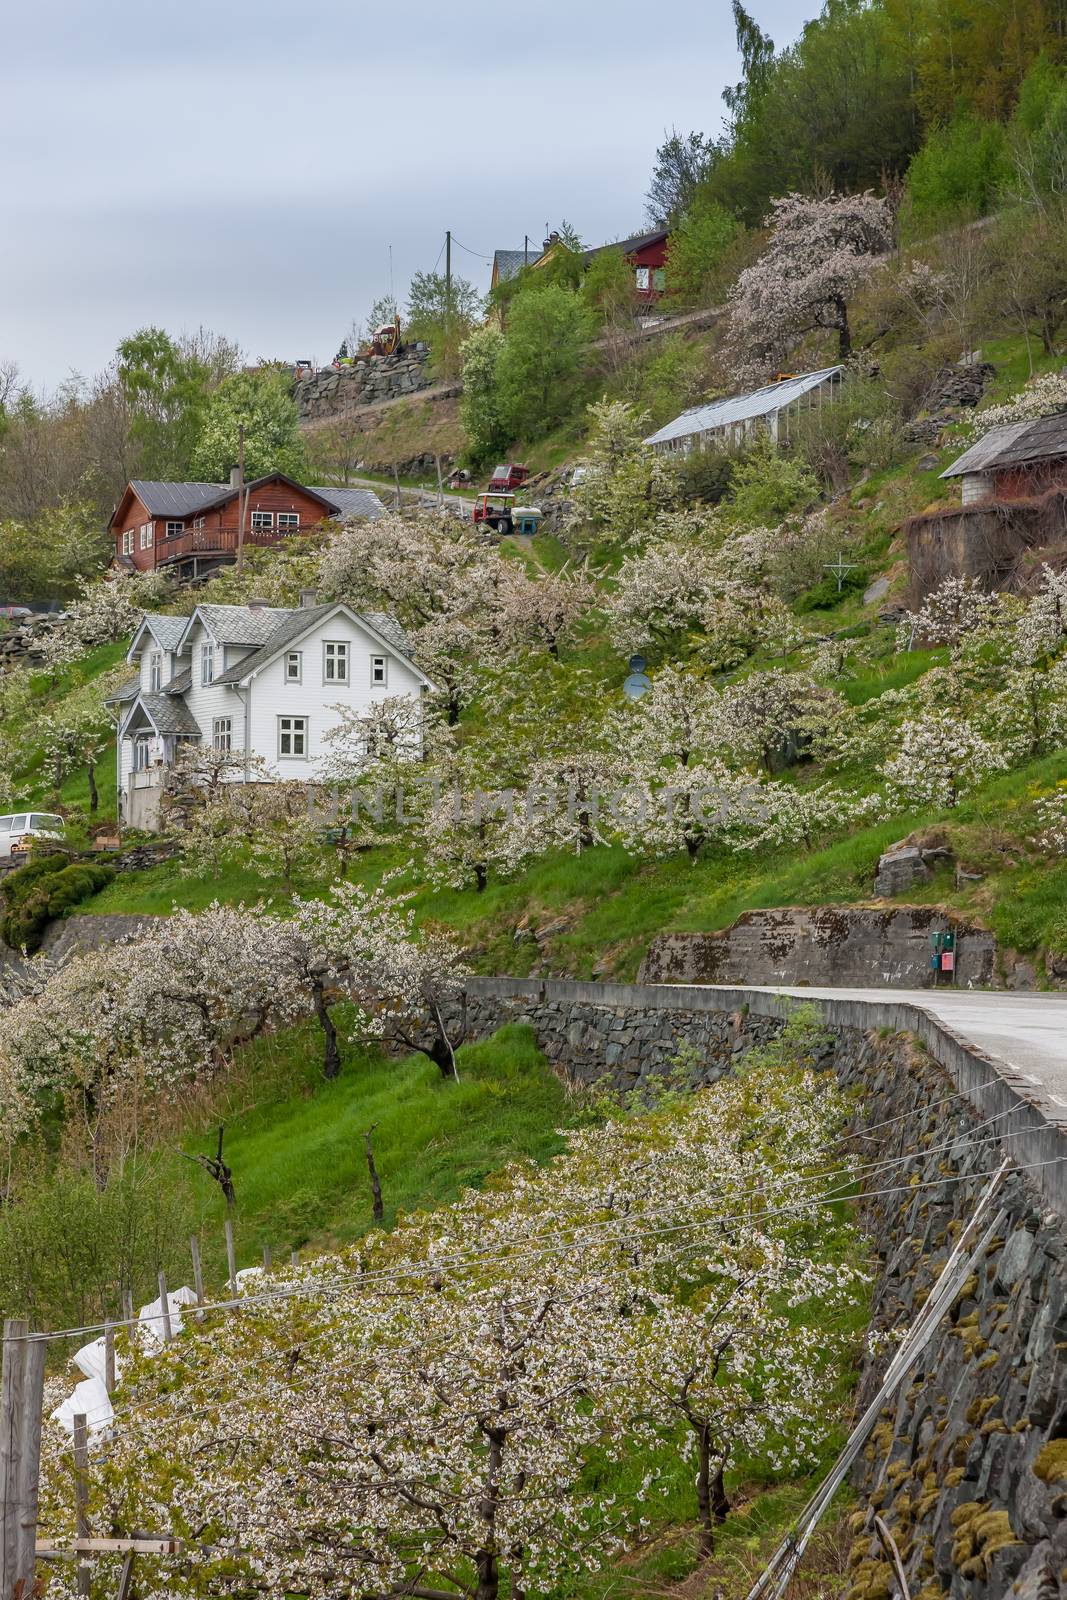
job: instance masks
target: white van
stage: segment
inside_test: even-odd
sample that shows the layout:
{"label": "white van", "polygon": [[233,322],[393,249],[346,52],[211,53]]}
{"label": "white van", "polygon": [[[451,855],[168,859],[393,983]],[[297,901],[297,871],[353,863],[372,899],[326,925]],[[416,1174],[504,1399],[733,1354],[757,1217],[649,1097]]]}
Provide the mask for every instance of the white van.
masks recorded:
{"label": "white van", "polygon": [[31,836],[63,839],[65,830],[64,820],[57,815],[41,813],[0,814],[0,859],[10,857],[13,849],[22,839]]}

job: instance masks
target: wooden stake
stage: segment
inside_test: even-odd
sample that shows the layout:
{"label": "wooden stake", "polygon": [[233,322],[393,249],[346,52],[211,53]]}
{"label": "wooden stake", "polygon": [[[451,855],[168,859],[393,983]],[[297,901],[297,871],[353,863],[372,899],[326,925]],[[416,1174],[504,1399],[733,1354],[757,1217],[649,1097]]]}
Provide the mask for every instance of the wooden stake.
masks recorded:
{"label": "wooden stake", "polygon": [[263,1261],[264,1271],[269,1273],[272,1268],[272,1251],[269,1244],[264,1246],[263,1251]]}
{"label": "wooden stake", "polygon": [[161,1303],[161,1313],[164,1343],[169,1344],[172,1340],[173,1336],[169,1303],[165,1274],[161,1269],[158,1275],[159,1292]]}
{"label": "wooden stake", "polygon": [[393,463],[393,473],[395,485],[395,507],[398,511],[401,506],[401,492],[399,476],[397,465]]}
{"label": "wooden stake", "polygon": [[35,1555],[45,1348],[44,1340],[28,1340],[29,1326],[25,1319],[5,1320],[0,1405],[0,1581],[4,1597],[17,1593],[29,1595],[35,1583]]}
{"label": "wooden stake", "polygon": [[198,1305],[203,1305],[204,1299],[203,1276],[198,1236],[194,1235],[190,1239],[190,1246],[192,1261],[194,1284]]}
{"label": "wooden stake", "polygon": [[290,1253],[290,1260],[291,1266],[295,1267],[299,1265],[299,1251],[293,1248]]}
{"label": "wooden stake", "polygon": [[123,1309],[125,1320],[131,1325],[128,1329],[128,1333],[132,1338],[132,1325],[134,1321],[134,1306],[132,1289],[126,1289],[123,1293]]}
{"label": "wooden stake", "polygon": [[435,462],[438,490],[438,507],[443,513],[444,507],[444,493],[441,468],[440,457],[436,452],[434,458]]}
{"label": "wooden stake", "polygon": [[118,1585],[116,1600],[129,1600],[135,1557],[134,1551],[128,1551],[124,1558]]}
{"label": "wooden stake", "polygon": [[232,1219],[227,1218],[225,1222],[225,1233],[229,1283],[231,1296],[236,1297],[238,1289],[236,1270],[234,1240]]}
{"label": "wooden stake", "polygon": [[[90,1530],[88,1516],[88,1468],[87,1423],[85,1414],[78,1414],[73,1417],[73,1439],[75,1474],[76,1539],[89,1539]],[[88,1597],[90,1593],[90,1566],[86,1563],[79,1563],[76,1570],[76,1587],[79,1596]]]}
{"label": "wooden stake", "polygon": [[105,1324],[104,1334],[105,1354],[105,1370],[104,1381],[108,1394],[112,1393],[116,1385],[115,1348],[115,1334],[114,1325],[109,1319]]}

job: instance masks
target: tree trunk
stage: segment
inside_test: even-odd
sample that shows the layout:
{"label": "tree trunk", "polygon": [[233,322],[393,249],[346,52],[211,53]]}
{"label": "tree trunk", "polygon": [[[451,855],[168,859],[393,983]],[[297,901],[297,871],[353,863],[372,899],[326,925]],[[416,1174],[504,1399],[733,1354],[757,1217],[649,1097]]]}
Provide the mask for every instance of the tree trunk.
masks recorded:
{"label": "tree trunk", "polygon": [[90,812],[95,813],[98,808],[98,792],[95,777],[95,765],[94,761],[90,759],[87,764],[87,771],[88,785],[90,800]]}
{"label": "tree trunk", "polygon": [[840,297],[837,301],[837,308],[839,315],[838,325],[839,341],[839,360],[843,362],[847,360],[851,353],[851,334],[846,303]]}
{"label": "tree trunk", "polygon": [[487,872],[487,868],[484,863],[478,862],[475,867],[475,882],[476,892],[480,893],[484,891],[487,886],[488,877]]}
{"label": "tree trunk", "polygon": [[480,1552],[476,1561],[478,1579],[475,1600],[498,1600],[499,1576],[497,1558],[494,1553]]}
{"label": "tree trunk", "polygon": [[700,1555],[707,1558],[715,1552],[715,1525],[724,1519],[729,1508],[723,1480],[723,1470],[721,1462],[712,1469],[711,1458],[711,1428],[707,1424],[697,1429],[698,1455],[697,1493],[700,1528]]}
{"label": "tree trunk", "polygon": [[384,1216],[382,1192],[380,1181],[374,1158],[372,1144],[372,1135],[374,1131],[373,1127],[363,1133],[364,1145],[372,1193],[373,1218],[375,1222],[381,1223]]}
{"label": "tree trunk", "polygon": [[314,988],[314,1006],[317,1018],[324,1034],[325,1046],[323,1073],[326,1080],[336,1079],[340,1075],[341,1061],[336,1028],[326,1003],[323,986],[317,983]]}

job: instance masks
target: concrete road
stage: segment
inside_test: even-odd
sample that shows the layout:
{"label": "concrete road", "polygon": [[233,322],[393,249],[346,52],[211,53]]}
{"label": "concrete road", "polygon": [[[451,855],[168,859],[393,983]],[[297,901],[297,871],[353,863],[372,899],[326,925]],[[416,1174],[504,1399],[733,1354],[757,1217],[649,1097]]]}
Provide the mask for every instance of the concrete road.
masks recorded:
{"label": "concrete road", "polygon": [[941,989],[908,990],[876,988],[864,989],[762,986],[765,992],[788,995],[799,1000],[823,998],[865,1002],[877,1007],[894,1002],[907,1003],[926,1010],[959,1036],[1006,1067],[1009,1075],[1038,1092],[1028,1097],[1047,1102],[1054,1119],[1062,1124],[1067,1118],[1067,994],[1039,994]]}

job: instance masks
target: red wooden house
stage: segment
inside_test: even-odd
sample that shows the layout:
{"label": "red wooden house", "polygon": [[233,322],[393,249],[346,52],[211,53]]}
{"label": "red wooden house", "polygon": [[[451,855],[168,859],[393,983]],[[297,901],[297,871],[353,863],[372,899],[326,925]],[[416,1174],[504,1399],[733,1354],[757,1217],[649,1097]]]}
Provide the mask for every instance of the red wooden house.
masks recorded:
{"label": "red wooden house", "polygon": [[[180,582],[194,581],[235,560],[238,541],[241,499],[237,483],[167,482],[131,480],[122,494],[109,523],[116,565],[131,571],[165,569],[174,573]],[[279,472],[248,482],[244,534],[244,546],[272,545],[331,520],[351,516],[379,518],[385,510],[375,494],[369,490],[305,486]]]}
{"label": "red wooden house", "polygon": [[[582,255],[587,266],[595,257],[607,251],[621,252],[634,271],[635,289],[638,299],[650,304],[660,299],[667,289],[666,266],[669,229],[662,228],[587,250]],[[527,265],[535,269],[549,261],[561,242],[558,233],[551,233],[545,241],[540,255],[530,250],[497,250],[494,254],[491,287],[512,278]]]}

